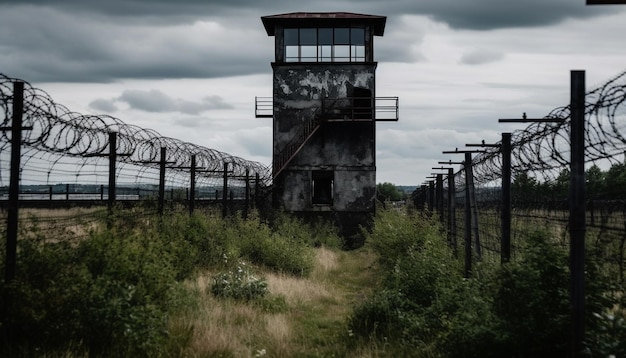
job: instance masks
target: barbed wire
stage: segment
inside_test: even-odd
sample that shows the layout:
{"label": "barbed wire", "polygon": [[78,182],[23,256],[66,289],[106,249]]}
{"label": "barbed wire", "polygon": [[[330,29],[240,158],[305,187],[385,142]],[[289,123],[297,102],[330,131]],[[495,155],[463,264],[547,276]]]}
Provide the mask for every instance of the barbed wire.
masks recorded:
{"label": "barbed wire", "polygon": [[[24,82],[24,95],[23,126],[33,128],[22,133],[22,143],[24,147],[22,151],[22,177],[38,183],[53,183],[67,180],[68,176],[74,176],[77,182],[87,176],[95,177],[90,181],[107,180],[107,170],[102,168],[108,162],[109,144],[109,133],[117,133],[117,159],[120,164],[117,176],[128,181],[138,182],[146,178],[155,181],[158,175],[161,148],[165,148],[169,182],[173,185],[184,185],[189,176],[192,155],[196,156],[197,179],[199,184],[221,176],[223,169],[223,163],[228,163],[229,177],[240,179],[247,174],[253,177],[258,174],[263,185],[267,186],[271,184],[271,167],[258,162],[248,160],[219,151],[176,139],[163,136],[156,131],[125,123],[118,118],[108,115],[86,115],[71,111],[63,105],[55,102],[46,92],[20,79],[12,78],[0,73],[0,126],[8,127],[12,119],[13,82]],[[2,131],[0,135],[0,153],[5,153],[10,147],[10,131]],[[0,185],[4,181],[0,172]]]}
{"label": "barbed wire", "polygon": [[[559,120],[556,122],[535,122],[520,130],[514,131],[511,136],[511,168],[513,175],[521,173],[533,173],[538,180],[549,181],[554,180],[562,170],[568,167],[570,162],[570,105],[552,109],[543,119]],[[625,126],[626,122],[626,70],[600,86],[586,92],[585,127],[585,162],[607,161],[611,163],[621,162],[626,149]],[[473,158],[475,181],[484,184],[500,179],[502,171],[501,152],[499,147],[487,149]]]}

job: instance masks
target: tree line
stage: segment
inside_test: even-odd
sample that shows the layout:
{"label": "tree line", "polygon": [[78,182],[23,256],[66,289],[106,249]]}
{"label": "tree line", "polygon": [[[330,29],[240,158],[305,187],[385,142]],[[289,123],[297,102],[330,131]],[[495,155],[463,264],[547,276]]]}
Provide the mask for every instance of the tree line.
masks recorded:
{"label": "tree line", "polygon": [[[598,165],[594,164],[585,171],[586,193],[587,200],[619,200],[626,199],[626,163],[613,164],[608,170],[602,170]],[[569,194],[570,170],[564,168],[554,180],[544,182],[540,182],[525,172],[517,175],[512,183],[512,199],[515,201],[528,201],[529,197],[533,200],[563,200],[567,198]]]}

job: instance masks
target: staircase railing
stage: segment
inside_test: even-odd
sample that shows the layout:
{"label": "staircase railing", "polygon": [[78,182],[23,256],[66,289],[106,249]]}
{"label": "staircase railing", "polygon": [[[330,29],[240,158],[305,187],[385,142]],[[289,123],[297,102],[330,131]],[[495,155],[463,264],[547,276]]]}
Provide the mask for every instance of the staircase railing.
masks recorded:
{"label": "staircase railing", "polygon": [[273,177],[276,177],[291,161],[301,149],[304,145],[314,134],[319,128],[321,124],[321,120],[318,114],[318,109],[316,109],[313,116],[304,121],[296,134],[274,158],[273,165]]}

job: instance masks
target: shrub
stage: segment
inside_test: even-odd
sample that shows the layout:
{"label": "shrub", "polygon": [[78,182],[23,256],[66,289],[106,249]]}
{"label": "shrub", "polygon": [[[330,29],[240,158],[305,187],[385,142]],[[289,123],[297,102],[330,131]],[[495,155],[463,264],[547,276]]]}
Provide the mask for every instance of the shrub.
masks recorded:
{"label": "shrub", "polygon": [[237,242],[240,248],[241,255],[256,264],[265,266],[274,270],[298,276],[307,276],[312,272],[314,264],[314,252],[307,235],[306,232],[295,235],[295,231],[290,230],[286,231],[273,231],[266,225],[252,221],[248,221],[239,224],[239,236]]}
{"label": "shrub", "polygon": [[[569,355],[570,327],[570,314],[568,251],[543,232],[530,232],[525,235],[524,246],[519,248],[518,260],[494,267],[487,263],[474,265],[473,278],[463,279],[461,273],[461,263],[454,259],[435,223],[427,218],[384,211],[378,214],[369,241],[381,257],[382,266],[387,272],[382,291],[355,307],[348,321],[352,334],[363,339],[374,338],[412,349],[414,354],[429,354],[450,357],[557,356]],[[626,300],[620,288],[607,283],[612,281],[603,272],[594,252],[589,252],[586,289],[588,314],[587,321],[589,351],[596,356],[623,355],[626,326],[621,300]]]}
{"label": "shrub", "polygon": [[150,240],[116,228],[111,231],[97,233],[75,245],[62,242],[44,244],[34,239],[20,240],[16,279],[13,287],[3,287],[19,300],[11,308],[10,324],[14,340],[5,349],[24,349],[24,355],[67,349],[78,351],[88,351],[90,355],[119,356],[149,356],[157,352],[167,335],[166,326],[168,312],[175,308],[175,304],[185,301],[181,297],[182,287],[175,282],[176,271],[172,266],[171,257],[158,240]]}
{"label": "shrub", "polygon": [[367,239],[371,244],[374,249],[379,255],[381,263],[387,270],[392,270],[395,265],[398,258],[405,256],[407,248],[413,248],[419,250],[426,240],[441,241],[438,224],[435,221],[422,216],[405,214],[390,210],[383,210],[376,213],[375,224],[370,233],[365,233]]}
{"label": "shrub", "polygon": [[217,297],[228,298],[239,300],[249,301],[263,298],[268,292],[266,279],[256,277],[249,265],[242,261],[238,263],[235,270],[220,273],[214,276],[212,284],[210,288],[212,294]]}

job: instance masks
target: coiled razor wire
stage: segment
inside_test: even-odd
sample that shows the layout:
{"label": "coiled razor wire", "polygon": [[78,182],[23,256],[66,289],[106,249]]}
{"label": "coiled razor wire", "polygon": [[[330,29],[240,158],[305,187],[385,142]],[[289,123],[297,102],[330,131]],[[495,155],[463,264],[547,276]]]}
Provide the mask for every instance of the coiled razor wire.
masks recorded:
{"label": "coiled razor wire", "polygon": [[[228,163],[228,176],[241,182],[247,173],[252,179],[258,174],[262,185],[267,186],[271,184],[271,168],[261,163],[248,160],[222,152],[172,138],[165,137],[155,131],[124,123],[120,119],[107,115],[86,115],[74,112],[56,102],[43,90],[35,88],[25,81],[0,74],[0,126],[9,127],[12,119],[13,82],[24,82],[24,97],[23,126],[33,128],[22,132],[22,180],[30,183],[49,184],[72,181],[67,178],[75,177],[75,183],[83,182],[88,175],[94,177],[89,182],[106,183],[108,170],[109,134],[113,132],[117,133],[117,144],[118,176],[120,182],[139,183],[143,180],[155,181],[158,177],[161,148],[166,148],[167,179],[170,186],[183,186],[189,184],[192,155],[196,156],[197,183],[209,185],[222,177],[224,163]],[[4,154],[10,151],[10,131],[2,131],[0,135],[0,159],[7,160]],[[0,185],[6,185],[7,176],[0,173]]]}
{"label": "coiled razor wire", "polygon": [[[511,173],[514,179],[523,174],[532,182],[526,184],[555,184],[552,191],[535,195],[532,191],[512,199],[512,250],[513,256],[524,238],[524,231],[531,227],[544,229],[554,234],[554,238],[563,238],[562,234],[568,230],[568,216],[567,181],[563,190],[562,181],[569,178],[571,149],[570,138],[571,118],[569,105],[555,108],[543,117],[543,121],[533,122],[523,129],[511,132]],[[607,168],[615,164],[624,164],[626,153],[626,71],[585,93],[585,163]],[[471,233],[475,240],[480,237],[481,245],[471,244],[493,257],[499,257],[501,230],[501,207],[502,201],[501,182],[503,169],[501,145],[501,140],[494,146],[486,146],[472,158],[473,179],[475,188],[477,224],[478,235]],[[613,253],[607,260],[623,282],[626,272],[625,250],[626,234],[624,223],[626,219],[626,203],[622,200],[589,200],[587,208],[587,235],[593,238],[594,244]],[[468,202],[465,193],[466,185],[465,170],[461,169],[454,174],[456,206],[455,216],[457,240],[466,229],[462,214]],[[564,246],[568,241],[558,239]],[[525,185],[522,179],[518,185]]]}
{"label": "coiled razor wire", "polygon": [[[538,122],[528,125],[525,129],[514,131],[511,136],[511,169],[514,176],[520,173],[533,173],[536,179],[543,181],[554,180],[562,170],[568,168],[570,163],[570,105],[554,108],[543,119],[559,120],[552,122]],[[626,70],[606,83],[587,92],[585,98],[586,105],[585,114],[585,163],[607,161],[611,163],[622,162],[626,148],[626,84]],[[502,171],[502,155],[499,147],[490,147],[473,158],[474,181],[478,184],[486,184],[500,179]],[[459,188],[464,184],[459,180]]]}

